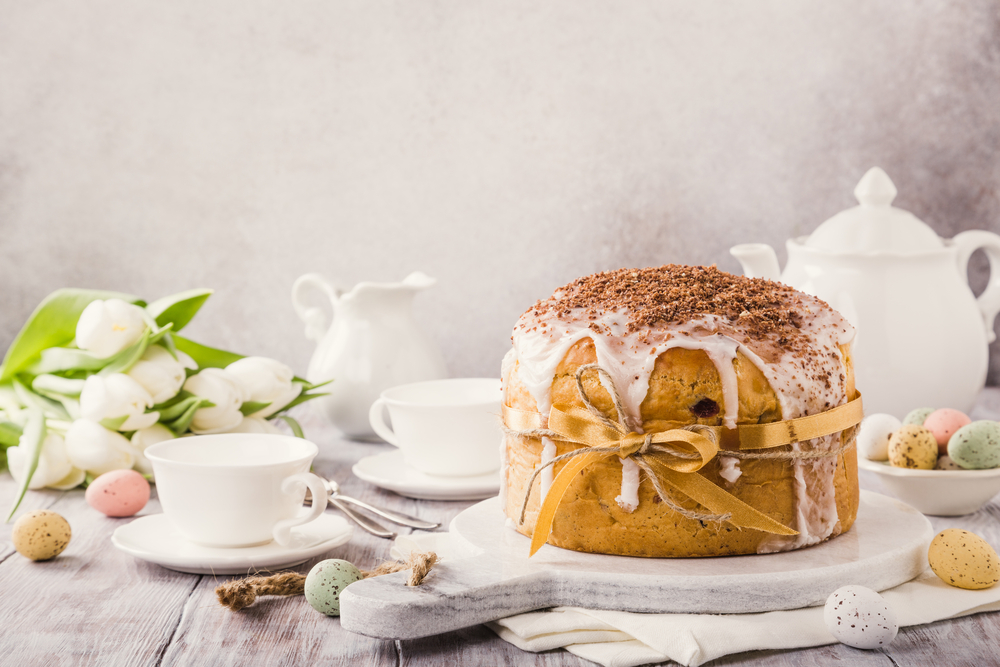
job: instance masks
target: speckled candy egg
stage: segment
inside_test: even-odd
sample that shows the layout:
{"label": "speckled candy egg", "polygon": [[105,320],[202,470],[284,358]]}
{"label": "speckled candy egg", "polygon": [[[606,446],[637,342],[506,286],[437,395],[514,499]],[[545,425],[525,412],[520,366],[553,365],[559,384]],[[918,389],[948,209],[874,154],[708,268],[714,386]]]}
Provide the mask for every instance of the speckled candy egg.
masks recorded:
{"label": "speckled candy egg", "polygon": [[307,575],[304,587],[305,596],[310,605],[316,610],[329,616],[336,616],[340,614],[340,594],[348,585],[364,578],[359,570],[350,562],[338,559],[329,559],[317,563]]}
{"label": "speckled candy egg", "polygon": [[981,420],[969,424],[961,428],[954,434],[949,442],[947,450],[949,456],[960,466],[967,469],[986,469],[1000,467],[1000,423],[988,420]]}
{"label": "speckled candy egg", "polygon": [[946,470],[950,471],[955,470],[963,470],[965,469],[958,465],[946,454],[940,456],[935,466],[935,470]]}
{"label": "speckled candy egg", "polygon": [[67,546],[71,538],[72,530],[67,520],[57,513],[49,510],[35,510],[24,515],[15,522],[12,530],[11,539],[17,552],[33,561],[48,560],[60,554]]}
{"label": "speckled candy egg", "polygon": [[877,413],[866,417],[861,423],[857,438],[857,445],[859,453],[868,460],[883,461],[888,460],[888,444],[891,435],[902,426],[900,420],[893,415],[882,413]]}
{"label": "speckled candy egg", "polygon": [[959,529],[947,529],[938,534],[931,542],[928,553],[928,559],[930,566],[937,576],[949,585],[965,589],[982,589],[991,587],[1000,581],[1000,559],[991,545],[975,534]]}
{"label": "speckled candy egg", "polygon": [[898,624],[895,613],[877,592],[860,585],[848,585],[838,589],[828,597],[824,610],[824,620],[827,628],[838,641],[856,648],[871,649],[888,646],[898,633]]}
{"label": "speckled candy egg", "polygon": [[131,517],[144,508],[150,498],[150,486],[147,480],[138,472],[134,470],[115,470],[103,474],[96,478],[88,487],[85,494],[86,500],[91,507],[111,517]]}
{"label": "speckled candy egg", "polygon": [[933,434],[937,442],[940,454],[946,454],[950,438],[960,429],[971,422],[970,418],[960,411],[948,408],[933,411],[927,416],[922,425]]}
{"label": "speckled candy egg", "polygon": [[931,432],[924,427],[913,425],[904,425],[889,438],[888,455],[890,463],[894,466],[915,469],[934,469],[938,456],[938,448],[936,440]]}
{"label": "speckled candy egg", "polygon": [[903,420],[903,425],[915,425],[922,426],[927,417],[936,410],[933,408],[916,408],[908,413]]}

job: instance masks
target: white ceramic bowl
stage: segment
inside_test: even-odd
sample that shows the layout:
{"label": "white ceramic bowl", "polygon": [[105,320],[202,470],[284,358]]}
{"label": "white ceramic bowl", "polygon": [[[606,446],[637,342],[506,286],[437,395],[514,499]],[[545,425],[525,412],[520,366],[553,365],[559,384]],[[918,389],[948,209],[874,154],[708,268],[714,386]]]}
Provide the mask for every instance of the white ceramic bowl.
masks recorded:
{"label": "white ceramic bowl", "polygon": [[859,457],[858,462],[859,468],[878,474],[886,489],[898,498],[924,514],[943,516],[957,516],[975,512],[992,499],[1000,490],[1000,468],[983,470],[920,470],[895,467],[885,462],[873,461]]}

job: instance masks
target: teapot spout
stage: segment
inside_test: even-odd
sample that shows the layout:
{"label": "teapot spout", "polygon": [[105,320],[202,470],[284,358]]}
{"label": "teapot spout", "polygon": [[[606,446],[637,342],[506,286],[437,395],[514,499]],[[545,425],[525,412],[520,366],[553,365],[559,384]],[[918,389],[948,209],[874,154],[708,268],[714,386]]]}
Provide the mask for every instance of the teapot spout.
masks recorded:
{"label": "teapot spout", "polygon": [[771,246],[762,243],[739,244],[731,248],[729,253],[741,263],[745,276],[752,278],[762,278],[770,280],[779,280],[780,270],[776,254]]}

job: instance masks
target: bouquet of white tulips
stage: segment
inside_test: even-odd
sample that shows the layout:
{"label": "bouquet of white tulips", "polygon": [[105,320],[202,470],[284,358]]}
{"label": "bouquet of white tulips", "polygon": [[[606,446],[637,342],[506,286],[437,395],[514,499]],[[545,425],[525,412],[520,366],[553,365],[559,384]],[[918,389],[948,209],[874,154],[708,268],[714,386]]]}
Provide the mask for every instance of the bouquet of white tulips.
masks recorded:
{"label": "bouquet of white tulips", "polygon": [[289,367],[273,359],[240,355],[204,346],[177,335],[210,296],[211,290],[191,290],[147,304],[133,295],[66,288],[53,293],[40,304],[11,345],[0,367],[0,471],[5,463],[20,486],[8,520],[29,488],[67,489],[88,484],[94,477],[112,470],[133,468],[152,479],[152,469],[143,452],[151,444],[190,433],[279,432],[270,420],[283,419],[298,437],[302,437],[301,427],[283,412],[321,394],[313,392],[317,387],[295,376]]}

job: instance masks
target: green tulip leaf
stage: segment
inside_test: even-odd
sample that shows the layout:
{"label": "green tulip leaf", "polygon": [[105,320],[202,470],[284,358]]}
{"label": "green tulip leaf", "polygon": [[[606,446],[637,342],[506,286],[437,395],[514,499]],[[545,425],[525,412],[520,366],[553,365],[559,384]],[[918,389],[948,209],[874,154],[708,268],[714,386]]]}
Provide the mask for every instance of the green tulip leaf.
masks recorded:
{"label": "green tulip leaf", "polygon": [[294,399],[278,411],[278,413],[286,412],[292,408],[318,397],[325,396],[329,393],[315,393],[313,394],[301,394]]}
{"label": "green tulip leaf", "polygon": [[305,439],[304,433],[299,423],[292,417],[285,415],[281,415],[276,417],[284,421],[291,429],[295,437]]}
{"label": "green tulip leaf", "polygon": [[240,411],[244,416],[248,416],[271,405],[271,402],[257,402],[249,401],[242,404]]}
{"label": "green tulip leaf", "polygon": [[45,416],[57,419],[69,419],[69,415],[65,408],[59,403],[50,399],[44,397],[34,392],[16,379],[13,382],[13,388],[21,404],[28,408],[36,408],[42,411]]}
{"label": "green tulip leaf", "polygon": [[74,348],[55,347],[42,350],[37,361],[27,366],[24,371],[29,374],[36,375],[67,372],[72,371],[98,371],[109,363],[109,359],[101,359],[96,357],[88,352]]}
{"label": "green tulip leaf", "polygon": [[157,411],[161,412],[161,421],[168,421],[162,418],[162,415],[165,410],[181,402],[194,396],[191,392],[182,389],[174,396],[161,403],[154,405],[151,409],[151,411]]}
{"label": "green tulip leaf", "polygon": [[193,405],[197,409],[205,407],[213,407],[216,405],[207,399],[189,394],[188,397],[169,406],[159,409],[160,415],[159,420],[164,423],[170,423],[180,418],[188,412]]}
{"label": "green tulip leaf", "polygon": [[117,431],[128,419],[128,415],[118,417],[101,419],[99,423],[108,430]]}
{"label": "green tulip leaf", "polygon": [[164,422],[164,424],[179,436],[188,431],[188,430],[197,410],[203,407],[210,407],[215,405],[207,399],[196,397],[196,400],[190,403],[182,414],[176,419],[169,422]]}
{"label": "green tulip leaf", "polygon": [[200,369],[209,368],[223,368],[245,357],[235,353],[222,350],[203,345],[175,334],[172,337],[176,349],[188,354],[196,363]]}
{"label": "green tulip leaf", "polygon": [[0,422],[0,448],[6,449],[7,447],[18,446],[23,430],[18,425],[11,422]]}
{"label": "green tulip leaf", "polygon": [[302,385],[301,393],[304,394],[305,393],[324,386],[333,382],[333,379],[313,384],[301,378],[295,377],[292,382],[296,382]]}
{"label": "green tulip leaf", "polygon": [[39,408],[29,407],[29,416],[22,435],[19,439],[19,446],[25,448],[28,459],[28,467],[20,484],[17,494],[6,521],[10,521],[24,497],[31,479],[37,468],[42,449],[42,445],[46,435],[45,415]]}
{"label": "green tulip leaf", "polygon": [[147,328],[139,339],[129,347],[110,358],[109,363],[100,371],[99,375],[106,376],[116,373],[126,373],[138,361],[142,358],[149,345],[159,340],[170,330],[170,324],[162,328],[154,330]]}
{"label": "green tulip leaf", "polygon": [[148,305],[145,309],[153,316],[158,326],[163,327],[172,324],[173,331],[179,331],[188,324],[213,292],[209,289],[193,289],[159,299]]}
{"label": "green tulip leaf", "polygon": [[132,295],[106,291],[75,289],[60,289],[47,296],[29,318],[8,349],[0,370],[0,382],[8,381],[35,361],[45,349],[68,345],[75,337],[76,325],[83,310],[94,300],[117,298],[143,306],[144,302]]}

